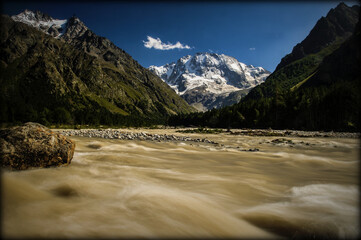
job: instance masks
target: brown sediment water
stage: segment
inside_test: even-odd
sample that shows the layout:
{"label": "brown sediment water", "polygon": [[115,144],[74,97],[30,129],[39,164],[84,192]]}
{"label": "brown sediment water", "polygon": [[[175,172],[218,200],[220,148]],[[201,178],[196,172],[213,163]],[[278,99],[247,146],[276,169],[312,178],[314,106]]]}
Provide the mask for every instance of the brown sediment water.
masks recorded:
{"label": "brown sediment water", "polygon": [[[186,136],[207,138],[222,144],[218,146],[210,144],[179,142],[129,141],[123,140],[77,137],[71,137],[76,143],[76,151],[71,164],[65,167],[12,172],[2,172],[2,237],[106,238],[111,237],[193,237],[277,238],[281,237],[303,238],[308,237],[331,238],[356,238],[359,234],[359,140],[344,138],[285,138],[292,141],[272,141],[278,137],[255,137],[220,134],[214,135],[192,135]],[[171,134],[178,134],[171,130],[146,130]],[[240,150],[259,148],[258,153]]]}

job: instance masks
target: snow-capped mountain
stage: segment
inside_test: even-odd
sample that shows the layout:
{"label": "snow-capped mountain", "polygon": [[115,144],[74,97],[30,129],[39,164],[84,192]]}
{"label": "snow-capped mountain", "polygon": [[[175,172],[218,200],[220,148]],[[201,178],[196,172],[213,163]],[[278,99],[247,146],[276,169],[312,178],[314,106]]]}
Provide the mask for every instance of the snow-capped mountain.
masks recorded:
{"label": "snow-capped mountain", "polygon": [[39,12],[40,11],[33,12],[29,10],[25,10],[25,11],[17,15],[12,16],[11,18],[15,21],[22,22],[37,28],[42,31],[56,38],[58,38],[64,34],[66,29],[67,24],[68,20],[64,20],[54,19],[46,14]]}
{"label": "snow-capped mountain", "polygon": [[93,56],[99,57],[108,62],[114,63],[118,68],[124,63],[122,55],[126,55],[125,58],[131,57],[121,49],[116,46],[109,40],[103,37],[98,36],[87,27],[80,19],[75,16],[73,16],[65,20],[54,19],[46,14],[39,11],[35,11],[25,10],[25,11],[17,15],[11,17],[13,21],[21,22],[36,28],[39,30],[56,38],[72,45],[78,49],[80,49]]}
{"label": "snow-capped mountain", "polygon": [[[270,72],[261,67],[256,67],[239,62],[237,59],[223,54],[207,53],[198,53],[193,56],[188,55],[181,58],[175,63],[167,64],[163,66],[150,66],[149,69],[167,83],[190,104],[201,110],[210,109],[214,107],[219,107],[223,106],[221,99],[225,99],[231,93],[243,90],[248,90],[263,82],[268,76]],[[226,101],[228,105],[240,101],[235,97],[234,102]],[[196,97],[189,98],[190,93]],[[215,106],[214,101],[218,101]]]}
{"label": "snow-capped mountain", "polygon": [[84,24],[80,19],[74,16],[68,19],[61,20],[57,19],[54,19],[46,14],[39,11],[34,12],[29,10],[25,10],[25,11],[17,15],[10,17],[15,21],[21,22],[27,24],[36,28],[56,38],[64,40],[68,42],[75,38],[82,37],[87,31],[91,32]]}

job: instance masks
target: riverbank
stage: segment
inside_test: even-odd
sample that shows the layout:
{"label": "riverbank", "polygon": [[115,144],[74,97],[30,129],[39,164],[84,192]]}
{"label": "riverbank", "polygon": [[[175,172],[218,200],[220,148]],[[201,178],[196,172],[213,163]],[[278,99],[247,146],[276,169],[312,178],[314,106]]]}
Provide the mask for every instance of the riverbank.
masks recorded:
{"label": "riverbank", "polygon": [[135,131],[130,132],[122,130],[116,129],[82,129],[80,130],[59,130],[59,132],[65,136],[76,136],[94,138],[116,139],[125,140],[139,140],[156,141],[160,142],[169,141],[196,142],[200,142],[212,144],[217,144],[216,142],[209,140],[205,138],[193,138],[185,136],[179,136],[171,134],[153,134],[141,131],[142,132],[133,132]]}
{"label": "riverbank", "polygon": [[[167,142],[172,142],[190,145],[209,146],[218,151],[229,150],[233,151],[262,152],[267,151],[274,146],[306,149],[313,148],[322,148],[326,147],[339,148],[338,144],[334,143],[338,139],[353,140],[359,138],[359,134],[353,133],[325,132],[314,132],[287,130],[275,130],[243,129],[228,131],[225,129],[218,129],[214,130],[204,129],[203,130],[188,128],[183,129],[165,128],[153,129],[135,128],[133,129],[129,128],[127,129],[83,129],[79,130],[69,129],[58,129],[57,131],[65,136],[74,137],[99,138],[106,139],[112,139],[132,141]],[[320,139],[325,139],[328,144],[318,143],[309,140],[313,138]],[[244,144],[244,142],[252,142],[252,144]]]}
{"label": "riverbank", "polygon": [[[110,139],[133,140],[163,141],[178,141],[203,142],[213,144],[217,143],[205,138],[193,138],[189,136],[182,136],[171,134],[161,134],[162,130],[171,130],[170,128],[148,129],[141,129],[137,128],[133,129],[130,128],[126,129],[113,129],[110,128],[106,129],[58,129],[59,132],[66,136],[71,136],[94,137]],[[311,131],[289,130],[258,129],[233,129],[228,131],[225,129],[190,128],[178,129],[174,128],[174,132],[183,134],[192,135],[220,134],[229,135],[257,136],[272,137],[295,137],[306,138],[310,137],[345,138],[360,138],[360,133],[342,132],[333,132]],[[159,132],[159,134],[148,132]]]}
{"label": "riverbank", "polygon": [[327,132],[319,131],[312,131],[290,130],[282,130],[262,129],[238,129],[230,131],[230,134],[240,135],[257,136],[271,136],[292,137],[319,137],[340,138],[358,138],[360,137],[360,133],[347,132],[335,132],[331,131]]}

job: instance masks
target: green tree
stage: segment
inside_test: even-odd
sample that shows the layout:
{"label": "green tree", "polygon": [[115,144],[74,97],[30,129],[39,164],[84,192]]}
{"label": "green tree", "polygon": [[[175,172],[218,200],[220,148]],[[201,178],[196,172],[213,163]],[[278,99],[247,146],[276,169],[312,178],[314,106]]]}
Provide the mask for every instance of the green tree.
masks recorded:
{"label": "green tree", "polygon": [[54,117],[54,121],[57,123],[64,124],[73,124],[73,120],[71,115],[70,112],[63,107],[57,107],[54,111],[53,113]]}

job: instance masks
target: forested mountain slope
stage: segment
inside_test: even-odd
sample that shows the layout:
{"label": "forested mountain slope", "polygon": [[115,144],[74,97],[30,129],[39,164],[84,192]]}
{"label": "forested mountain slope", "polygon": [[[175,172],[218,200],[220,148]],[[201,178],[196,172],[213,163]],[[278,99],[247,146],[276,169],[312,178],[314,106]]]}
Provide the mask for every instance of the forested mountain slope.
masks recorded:
{"label": "forested mountain slope", "polygon": [[[88,29],[81,35],[71,34],[73,25],[69,25],[68,31],[60,38],[56,38],[24,23],[13,21],[10,17],[2,16],[1,21],[0,50],[0,78],[1,86],[0,90],[1,122],[28,121],[36,121],[46,124],[52,123],[97,124],[140,124],[147,122],[161,122],[169,115],[179,113],[188,113],[194,110],[165,83],[153,73],[141,66],[126,53],[104,38],[97,36]],[[72,18],[67,22],[70,24],[78,19]]]}

